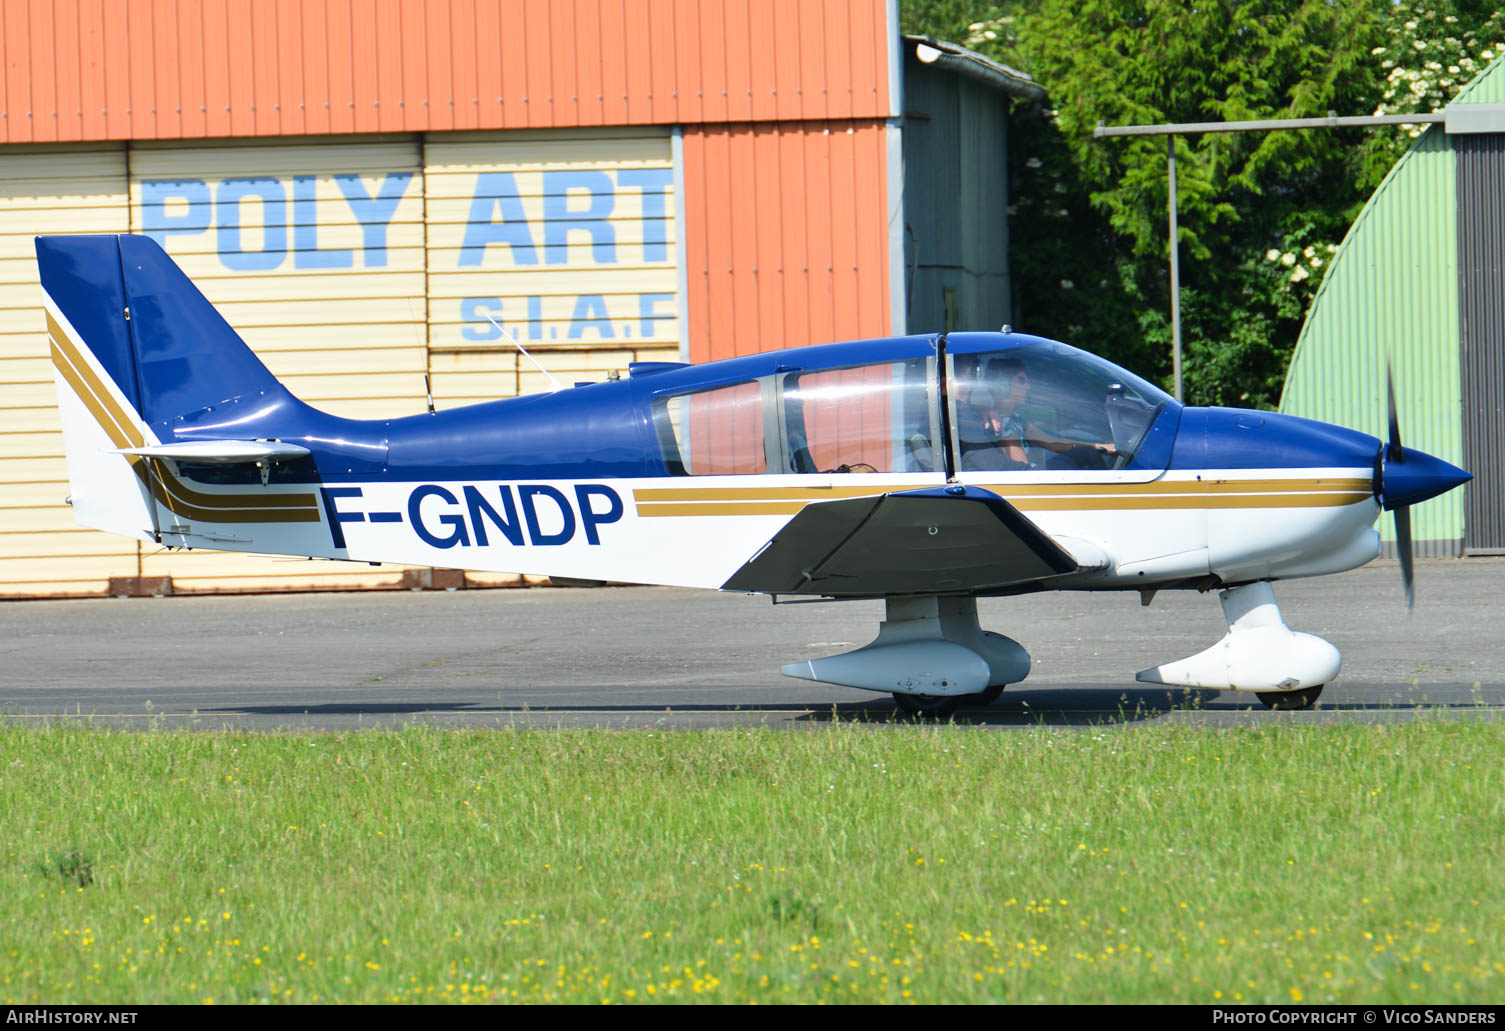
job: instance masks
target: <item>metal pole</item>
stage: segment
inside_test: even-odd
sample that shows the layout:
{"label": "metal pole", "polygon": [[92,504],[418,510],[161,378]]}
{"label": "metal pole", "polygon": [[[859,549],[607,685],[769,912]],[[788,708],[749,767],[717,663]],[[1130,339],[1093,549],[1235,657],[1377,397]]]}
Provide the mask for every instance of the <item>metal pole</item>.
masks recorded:
{"label": "metal pole", "polygon": [[[1374,127],[1391,125],[1448,123],[1448,111],[1399,115],[1367,116],[1338,116],[1330,110],[1325,118],[1278,119],[1192,123],[1168,123],[1152,125],[1108,126],[1100,121],[1093,132],[1094,138],[1125,136],[1166,135],[1168,143],[1168,172],[1169,188],[1168,205],[1174,377],[1176,399],[1183,400],[1179,291],[1179,265],[1177,215],[1177,189],[1174,147],[1176,134],[1352,127]],[[1460,121],[1457,131],[1466,131]]]}
{"label": "metal pole", "polygon": [[1179,289],[1178,235],[1177,210],[1177,179],[1174,147],[1175,135],[1168,134],[1168,180],[1169,184],[1168,205],[1172,328],[1174,385],[1174,396],[1179,401],[1183,400],[1182,356]]}
{"label": "metal pole", "polygon": [[1350,127],[1372,127],[1399,125],[1446,123],[1446,111],[1426,113],[1419,112],[1403,115],[1365,116],[1338,116],[1333,112],[1322,118],[1278,119],[1191,123],[1167,123],[1154,125],[1108,126],[1100,122],[1093,132],[1095,138],[1124,136],[1202,133]]}

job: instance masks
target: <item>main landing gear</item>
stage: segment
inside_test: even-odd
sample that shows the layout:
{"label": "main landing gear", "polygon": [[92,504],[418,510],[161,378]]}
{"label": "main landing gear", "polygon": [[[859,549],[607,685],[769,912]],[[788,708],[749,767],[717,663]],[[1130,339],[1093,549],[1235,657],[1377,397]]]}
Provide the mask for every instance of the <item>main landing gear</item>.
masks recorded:
{"label": "main landing gear", "polygon": [[[993,704],[1006,686],[1024,680],[1032,663],[1026,650],[1010,638],[980,629],[975,597],[919,596],[886,598],[886,616],[873,643],[849,653],[784,665],[781,671],[790,677],[892,693],[899,711],[912,716],[943,719],[961,708]],[[1254,692],[1262,703],[1275,710],[1309,709],[1341,668],[1341,656],[1332,644],[1314,635],[1292,631],[1284,623],[1269,583],[1259,582],[1222,591],[1219,596],[1229,627],[1223,640],[1196,655],[1137,673],[1136,679],[1144,683]]]}
{"label": "main landing gear", "polygon": [[993,704],[1001,696],[1006,685],[1001,684],[990,686],[983,691],[975,694],[956,696],[919,695],[894,692],[893,697],[897,708],[906,715],[923,718],[944,719],[964,707],[983,707]]}
{"label": "main landing gear", "polygon": [[975,597],[916,596],[886,598],[886,616],[873,643],[850,653],[784,665],[781,672],[791,677],[892,693],[899,709],[909,715],[943,719],[964,706],[982,706],[995,702],[1007,684],[1023,681],[1030,669],[1030,657],[1023,647],[1008,637],[980,629]]}
{"label": "main landing gear", "polygon": [[1269,582],[1259,582],[1221,591],[1219,596],[1228,624],[1228,632],[1220,642],[1193,656],[1137,673],[1140,682],[1215,689],[1253,691],[1265,706],[1278,710],[1300,710],[1313,706],[1326,683],[1330,682],[1341,669],[1341,656],[1335,647],[1318,636],[1291,631],[1284,623]]}

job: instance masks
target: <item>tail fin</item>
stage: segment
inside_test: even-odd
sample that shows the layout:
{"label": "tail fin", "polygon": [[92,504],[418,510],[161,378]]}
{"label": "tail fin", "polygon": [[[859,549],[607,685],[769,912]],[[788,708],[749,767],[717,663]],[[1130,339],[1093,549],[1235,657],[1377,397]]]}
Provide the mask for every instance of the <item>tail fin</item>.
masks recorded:
{"label": "tail fin", "polygon": [[42,285],[50,301],[80,335],[79,343],[90,351],[147,424],[163,440],[169,439],[174,420],[237,396],[287,392],[162,248],[148,236],[115,236],[39,237],[36,242]]}
{"label": "tail fin", "polygon": [[63,421],[72,502],[80,524],[144,539],[161,539],[162,521],[187,510],[226,509],[180,483],[163,461],[141,457],[157,446],[196,436],[192,428],[225,421],[225,406],[241,410],[301,407],[154,240],[143,236],[38,236],[36,245]]}

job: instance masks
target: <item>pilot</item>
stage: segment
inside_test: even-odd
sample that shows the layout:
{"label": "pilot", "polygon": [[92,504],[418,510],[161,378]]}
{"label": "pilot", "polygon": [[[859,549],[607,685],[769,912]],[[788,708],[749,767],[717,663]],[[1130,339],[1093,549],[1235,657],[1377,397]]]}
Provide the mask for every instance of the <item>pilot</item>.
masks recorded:
{"label": "pilot", "polygon": [[962,468],[972,470],[1012,470],[1029,468],[1031,463],[1025,446],[1026,426],[1017,408],[1028,396],[1028,376],[1020,359],[1012,357],[995,359],[984,366],[980,355],[962,355],[955,359],[958,401],[956,406],[957,428]]}
{"label": "pilot", "polygon": [[[1029,401],[1031,388],[1027,368],[1022,360],[1012,355],[989,360],[984,367],[980,356],[960,356],[956,361],[959,393],[957,416],[962,468],[976,470],[1016,470],[1042,466],[1048,468],[1102,468],[1101,457],[1117,455],[1112,443],[1086,443],[1049,437],[1028,422],[1020,409]],[[1042,451],[1055,453],[1046,460]]]}

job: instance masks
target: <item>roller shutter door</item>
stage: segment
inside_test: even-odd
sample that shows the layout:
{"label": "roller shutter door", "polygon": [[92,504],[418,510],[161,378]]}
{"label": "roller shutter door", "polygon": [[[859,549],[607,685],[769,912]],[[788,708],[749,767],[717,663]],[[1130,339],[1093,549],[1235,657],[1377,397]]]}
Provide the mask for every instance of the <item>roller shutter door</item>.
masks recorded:
{"label": "roller shutter door", "polygon": [[[424,408],[425,337],[423,189],[418,136],[285,138],[181,144],[139,143],[132,148],[130,166],[132,231],[154,236],[269,367],[302,400],[336,414],[358,418],[381,418],[419,413]],[[394,583],[401,570],[395,567],[197,551],[149,554],[144,564],[144,576],[172,576],[175,591],[373,586]]]}
{"label": "roller shutter door", "polygon": [[466,403],[547,390],[547,380],[505,337],[509,333],[562,383],[600,380],[633,361],[677,360],[680,353],[675,181],[671,135],[662,128],[430,134],[425,155],[429,243],[430,362],[436,399],[441,405]]}
{"label": "roller shutter door", "polygon": [[[562,384],[603,380],[635,361],[679,360],[681,343],[672,138],[662,128],[430,134],[424,147],[428,240],[429,359],[436,404],[443,407],[549,390],[548,378],[505,337],[508,333]],[[470,577],[481,584],[506,578],[474,572]]]}
{"label": "roller shutter door", "polygon": [[78,527],[64,501],[69,489],[33,239],[38,234],[120,232],[127,230],[126,150],[123,144],[6,147],[0,154],[0,596],[102,593],[112,576],[136,576],[138,552],[134,541]]}
{"label": "roller shutter door", "polygon": [[[564,384],[608,378],[634,362],[680,358],[681,298],[673,146],[663,129],[611,129],[158,143],[5,149],[0,163],[0,358],[8,375],[0,383],[0,505],[0,595],[101,594],[111,577],[172,577],[175,592],[391,586],[401,581],[402,567],[284,559],[216,552],[167,552],[77,527],[62,502],[67,485],[31,237],[37,233],[130,231],[154,236],[296,396],[330,412],[360,418],[394,417],[423,411],[425,371],[440,408],[545,390],[548,382],[490,320],[495,319]],[[476,573],[478,582],[506,582],[516,577]]]}

